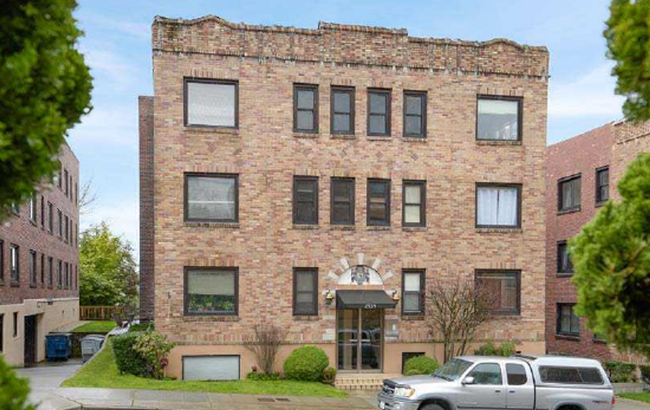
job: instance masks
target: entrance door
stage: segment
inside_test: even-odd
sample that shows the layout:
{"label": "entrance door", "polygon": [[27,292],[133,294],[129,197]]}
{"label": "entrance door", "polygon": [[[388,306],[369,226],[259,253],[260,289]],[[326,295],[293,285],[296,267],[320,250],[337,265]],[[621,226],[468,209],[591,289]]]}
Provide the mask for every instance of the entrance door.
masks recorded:
{"label": "entrance door", "polygon": [[37,332],[37,324],[36,315],[30,316],[25,316],[24,323],[24,366],[30,366],[36,364]]}
{"label": "entrance door", "polygon": [[383,311],[379,309],[366,310],[360,309],[338,309],[337,314],[337,329],[338,369],[344,371],[381,371],[382,365],[382,357]]}

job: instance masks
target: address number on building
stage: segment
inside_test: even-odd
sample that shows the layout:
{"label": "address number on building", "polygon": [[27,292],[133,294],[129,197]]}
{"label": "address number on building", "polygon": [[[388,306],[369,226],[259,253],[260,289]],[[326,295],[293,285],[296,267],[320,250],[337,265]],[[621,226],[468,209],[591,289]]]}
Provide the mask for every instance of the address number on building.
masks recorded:
{"label": "address number on building", "polygon": [[364,309],[376,309],[377,307],[377,305],[375,304],[366,304],[364,307]]}

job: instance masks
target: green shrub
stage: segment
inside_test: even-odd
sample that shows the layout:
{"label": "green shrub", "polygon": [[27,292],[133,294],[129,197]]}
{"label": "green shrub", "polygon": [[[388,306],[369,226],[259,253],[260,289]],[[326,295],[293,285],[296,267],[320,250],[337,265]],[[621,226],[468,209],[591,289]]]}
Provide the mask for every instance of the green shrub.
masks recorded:
{"label": "green shrub", "polygon": [[604,363],[604,369],[608,372],[611,383],[621,383],[636,382],[636,377],[635,371],[636,369],[636,365],[630,363],[626,363],[617,361],[609,361]]}
{"label": "green shrub", "polygon": [[640,365],[639,368],[640,368],[642,381],[647,384],[650,384],[650,365]]}
{"label": "green shrub", "polygon": [[284,372],[287,379],[302,381],[322,381],[325,368],[327,368],[329,361],[327,356],[323,350],[313,345],[306,345],[294,350],[284,363]]}
{"label": "green shrub", "polygon": [[248,373],[246,378],[250,380],[257,381],[274,381],[281,380],[281,376],[278,372],[274,372],[270,374],[267,374],[263,372],[256,371],[252,371]]}
{"label": "green shrub", "polygon": [[137,335],[133,349],[145,359],[147,366],[147,376],[159,380],[164,378],[164,369],[167,364],[167,357],[169,353],[173,348],[174,344],[168,342],[166,336],[154,331],[150,331]]}
{"label": "green shrub", "polygon": [[516,352],[516,345],[512,342],[506,342],[498,346],[494,346],[493,342],[489,342],[475,350],[474,354],[480,356],[493,356],[508,357],[514,355]]}
{"label": "green shrub", "polygon": [[138,324],[134,324],[129,327],[129,332],[138,332],[151,331],[155,330],[154,324],[152,323],[142,323]]}
{"label": "green shrub", "polygon": [[8,366],[4,361],[3,357],[0,354],[0,410],[35,410],[34,406],[28,403],[29,385],[26,379],[18,377],[13,369]]}
{"label": "green shrub", "polygon": [[113,350],[118,371],[122,374],[130,374],[138,376],[146,376],[148,372],[148,367],[146,359],[134,349],[138,336],[142,333],[130,332],[125,334],[112,338],[112,342]]}
{"label": "green shrub", "polygon": [[436,369],[440,366],[438,362],[434,359],[426,356],[417,356],[409,359],[405,362],[404,367],[404,374],[407,375],[430,374],[434,373]]}
{"label": "green shrub", "polygon": [[327,367],[323,372],[323,380],[322,378],[323,383],[331,385],[334,385],[334,383],[336,379],[337,371],[335,368],[331,367]]}

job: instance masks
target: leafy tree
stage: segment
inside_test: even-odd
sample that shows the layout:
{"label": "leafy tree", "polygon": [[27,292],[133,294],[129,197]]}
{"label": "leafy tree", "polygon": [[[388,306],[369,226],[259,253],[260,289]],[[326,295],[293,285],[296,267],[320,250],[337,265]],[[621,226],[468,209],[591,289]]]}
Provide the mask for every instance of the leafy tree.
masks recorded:
{"label": "leafy tree", "polygon": [[76,26],[72,13],[77,4],[75,0],[2,0],[0,15],[0,212],[13,202],[21,203],[32,195],[34,187],[60,167],[56,157],[64,141],[67,130],[80,121],[80,117],[90,110],[91,75],[82,55],[75,47],[77,39],[83,34]]}
{"label": "leafy tree", "polygon": [[630,166],[618,185],[621,202],[608,202],[590,223],[584,226],[580,234],[570,241],[570,251],[575,273],[573,279],[578,289],[577,314],[586,316],[589,326],[596,332],[607,336],[607,340],[614,343],[620,348],[626,348],[650,356],[650,154],[641,154]]}
{"label": "leafy tree", "polygon": [[650,119],[650,23],[650,0],[613,0],[610,7],[610,17],[606,23],[607,27],[604,33],[608,48],[608,56],[617,62],[613,72],[618,78],[617,82],[616,93],[627,97],[623,107],[625,117],[636,121]]}
{"label": "leafy tree", "polygon": [[4,361],[2,355],[0,355],[0,410],[35,410],[34,406],[28,403],[28,398],[29,388],[27,380],[19,377],[16,374]]}
{"label": "leafy tree", "polygon": [[131,304],[137,295],[137,279],[136,266],[131,245],[120,237],[113,235],[105,221],[97,225],[93,226],[82,233],[79,244],[80,270],[80,304],[84,306],[107,306],[119,304]]}

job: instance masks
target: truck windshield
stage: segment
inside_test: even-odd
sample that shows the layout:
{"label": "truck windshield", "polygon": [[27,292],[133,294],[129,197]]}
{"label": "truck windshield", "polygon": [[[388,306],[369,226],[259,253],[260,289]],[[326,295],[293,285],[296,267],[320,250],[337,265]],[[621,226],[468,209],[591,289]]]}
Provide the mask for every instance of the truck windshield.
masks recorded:
{"label": "truck windshield", "polygon": [[439,368],[435,371],[434,376],[450,381],[454,381],[458,380],[461,376],[472,364],[472,362],[464,360],[458,359],[452,359]]}

